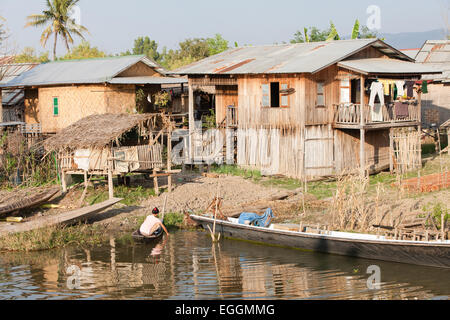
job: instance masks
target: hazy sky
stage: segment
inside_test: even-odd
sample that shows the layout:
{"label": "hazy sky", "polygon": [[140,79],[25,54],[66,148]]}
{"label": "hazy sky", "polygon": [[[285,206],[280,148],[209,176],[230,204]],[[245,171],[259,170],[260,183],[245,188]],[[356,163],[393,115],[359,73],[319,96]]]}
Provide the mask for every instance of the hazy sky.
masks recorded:
{"label": "hazy sky", "polygon": [[[161,47],[175,48],[179,42],[187,38],[212,36],[216,33],[220,33],[233,44],[236,40],[240,45],[249,44],[270,44],[290,40],[295,31],[307,26],[315,26],[326,29],[332,19],[341,35],[349,35],[356,17],[365,25],[368,17],[366,10],[369,5],[378,5],[381,9],[381,33],[395,33],[411,31],[426,31],[445,28],[444,15],[448,13],[449,0],[309,0],[277,0],[273,1],[259,0],[159,0],[82,0],[78,3],[81,10],[81,23],[89,29],[90,33],[86,39],[108,53],[118,53],[132,47],[135,37],[148,35],[159,43]],[[45,49],[41,48],[39,41],[43,28],[24,28],[26,16],[41,12],[45,5],[45,0],[0,0],[0,15],[7,19],[7,25],[18,50],[28,45],[39,51],[51,51],[51,43]],[[64,54],[64,48],[59,48],[57,53]]]}

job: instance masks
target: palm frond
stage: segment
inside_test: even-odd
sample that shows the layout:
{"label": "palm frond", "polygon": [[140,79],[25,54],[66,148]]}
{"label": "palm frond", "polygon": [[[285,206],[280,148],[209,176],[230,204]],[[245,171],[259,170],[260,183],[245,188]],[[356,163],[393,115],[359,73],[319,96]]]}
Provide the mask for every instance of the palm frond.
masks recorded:
{"label": "palm frond", "polygon": [[359,33],[360,28],[360,24],[358,18],[355,22],[352,32],[351,39],[358,39],[360,35],[360,31]]}

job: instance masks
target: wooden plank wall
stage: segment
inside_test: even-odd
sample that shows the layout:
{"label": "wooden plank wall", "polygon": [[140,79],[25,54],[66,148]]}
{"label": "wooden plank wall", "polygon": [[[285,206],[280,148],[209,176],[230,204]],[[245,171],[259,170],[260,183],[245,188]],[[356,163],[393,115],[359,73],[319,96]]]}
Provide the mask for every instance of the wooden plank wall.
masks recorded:
{"label": "wooden plank wall", "polygon": [[[337,173],[345,171],[349,171],[358,170],[359,166],[359,147],[360,143],[358,130],[334,130],[335,168]],[[382,130],[366,131],[365,140],[366,138],[365,148],[366,164],[370,165],[370,169],[377,169],[382,167],[389,166],[389,129]]]}
{"label": "wooden plank wall", "polygon": [[227,108],[229,105],[233,105],[238,106],[238,86],[236,85],[234,86],[216,86],[215,104],[216,108],[216,123],[219,124],[224,120],[226,116]]}
{"label": "wooden plank wall", "polygon": [[305,163],[306,175],[309,177],[315,177],[332,175],[334,171],[334,142],[333,131],[330,125],[321,125],[317,126],[306,126],[305,131]]}
{"label": "wooden plank wall", "polygon": [[[305,125],[318,125],[331,123],[333,119],[333,104],[339,104],[340,83],[337,79],[338,71],[336,64],[315,74],[305,77],[305,104],[306,112]],[[324,82],[325,84],[324,91],[325,107],[317,107],[317,82]]]}

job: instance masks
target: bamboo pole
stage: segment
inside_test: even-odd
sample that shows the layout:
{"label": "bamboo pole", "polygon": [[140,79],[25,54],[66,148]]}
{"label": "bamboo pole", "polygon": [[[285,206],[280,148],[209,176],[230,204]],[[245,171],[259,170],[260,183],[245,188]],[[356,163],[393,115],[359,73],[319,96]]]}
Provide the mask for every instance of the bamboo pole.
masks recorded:
{"label": "bamboo pole", "polygon": [[360,95],[360,124],[361,128],[360,131],[360,166],[361,176],[365,176],[365,167],[366,163],[365,158],[365,128],[364,130],[365,120],[364,110],[365,96],[364,87],[365,77],[361,74],[360,81],[360,88],[361,86]]}
{"label": "bamboo pole", "polygon": [[112,169],[112,165],[110,160],[108,160],[108,185],[109,197],[110,199],[114,198],[114,193],[113,178]]}
{"label": "bamboo pole", "polygon": [[63,193],[67,193],[67,184],[65,171],[63,168],[61,171],[61,177],[62,189]]}
{"label": "bamboo pole", "polygon": [[[172,146],[171,137],[172,131],[169,127],[169,130],[167,140],[167,167],[169,172],[171,171],[172,167]],[[168,192],[171,193],[172,191],[172,178],[171,173],[168,177]]]}
{"label": "bamboo pole", "polygon": [[168,195],[166,195],[164,201],[162,213],[162,218],[161,220],[163,224],[164,222],[164,220],[166,208],[167,203]]}

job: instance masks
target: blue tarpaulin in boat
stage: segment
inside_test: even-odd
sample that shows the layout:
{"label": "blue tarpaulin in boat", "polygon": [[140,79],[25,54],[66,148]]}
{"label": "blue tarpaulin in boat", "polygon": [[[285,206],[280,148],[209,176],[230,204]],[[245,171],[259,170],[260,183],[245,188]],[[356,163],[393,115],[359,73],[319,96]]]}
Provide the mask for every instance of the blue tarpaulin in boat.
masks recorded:
{"label": "blue tarpaulin in boat", "polygon": [[263,216],[260,216],[255,213],[244,212],[240,214],[239,221],[238,219],[239,224],[247,224],[244,222],[249,221],[250,226],[251,225],[252,225],[260,227],[269,227],[271,223],[271,221],[273,217],[273,212],[271,208],[268,208],[265,212]]}

